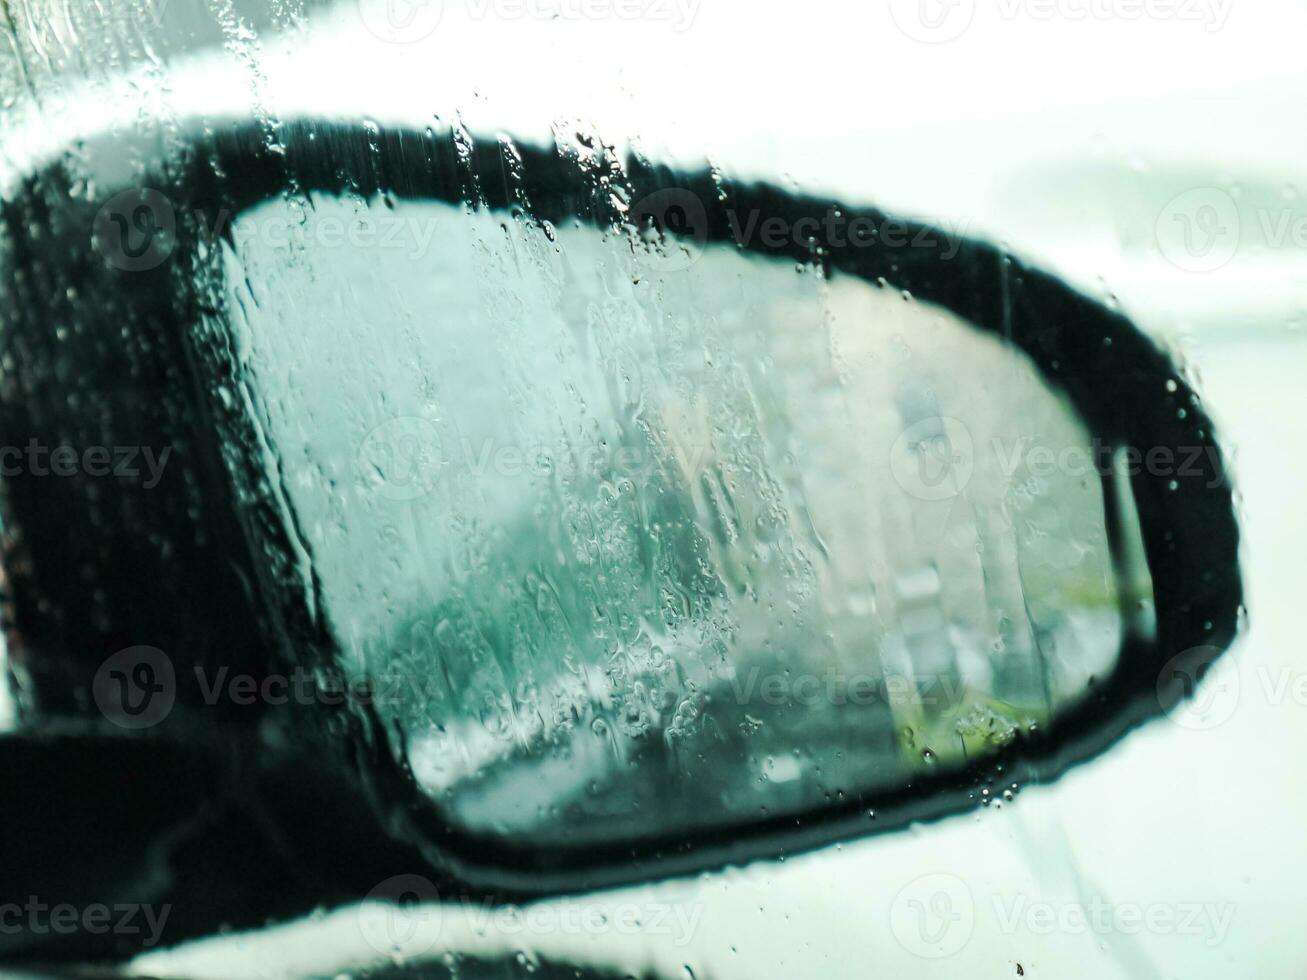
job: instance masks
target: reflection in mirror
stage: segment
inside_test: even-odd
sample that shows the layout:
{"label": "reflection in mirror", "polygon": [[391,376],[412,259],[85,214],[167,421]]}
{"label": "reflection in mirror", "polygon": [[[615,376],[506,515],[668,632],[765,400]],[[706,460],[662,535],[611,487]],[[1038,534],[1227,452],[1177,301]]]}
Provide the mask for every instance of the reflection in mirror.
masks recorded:
{"label": "reflection in mirror", "polygon": [[609,842],[737,824],[901,786],[927,771],[959,770],[1076,701],[1115,666],[1126,609],[1148,608],[1147,572],[1119,580],[1105,525],[1105,455],[1067,404],[1017,349],[895,289],[716,247],[692,251],[578,224],[553,229],[522,217],[433,202],[370,202],[315,194],[310,202],[273,200],[238,217],[225,253],[228,312],[246,373],[243,392],[261,426],[268,472],[285,490],[350,676],[369,676],[395,752],[455,826],[534,844]]}

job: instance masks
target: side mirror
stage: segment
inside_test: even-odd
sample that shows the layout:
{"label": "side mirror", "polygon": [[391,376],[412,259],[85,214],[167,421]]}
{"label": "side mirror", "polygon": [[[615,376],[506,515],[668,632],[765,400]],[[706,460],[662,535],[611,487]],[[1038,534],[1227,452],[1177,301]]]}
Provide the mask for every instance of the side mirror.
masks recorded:
{"label": "side mirror", "polygon": [[[541,895],[679,874],[803,850],[964,810],[1090,758],[1191,692],[1169,662],[1230,644],[1241,599],[1233,495],[1209,417],[1173,365],[1125,316],[992,246],[865,208],[651,164],[436,133],[304,122],[284,127],[284,152],[271,152],[253,127],[205,135],[142,181],[95,180],[89,201],[61,166],[36,176],[3,210],[7,324],[0,341],[0,415],[18,445],[168,449],[156,479],[8,469],[3,487],[16,654],[35,719],[100,716],[153,738],[241,740],[329,757],[375,804],[378,832],[418,846],[431,866],[470,895]],[[253,679],[252,702],[230,696],[235,676]]]}

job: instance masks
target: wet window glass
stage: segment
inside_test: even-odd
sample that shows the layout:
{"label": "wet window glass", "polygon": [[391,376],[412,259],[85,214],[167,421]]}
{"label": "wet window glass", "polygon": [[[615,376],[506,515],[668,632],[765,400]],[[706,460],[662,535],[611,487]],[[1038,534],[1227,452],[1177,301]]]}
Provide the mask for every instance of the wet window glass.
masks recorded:
{"label": "wet window glass", "polygon": [[192,977],[744,978],[1296,976],[1301,963],[1297,773],[1307,714],[1292,596],[1307,529],[1301,517],[1304,205],[1300,51],[1307,13],[1298,3],[897,0],[861,7],[705,0],[147,0],[88,4],[11,0],[0,7],[0,754],[10,830],[0,848],[0,970]]}

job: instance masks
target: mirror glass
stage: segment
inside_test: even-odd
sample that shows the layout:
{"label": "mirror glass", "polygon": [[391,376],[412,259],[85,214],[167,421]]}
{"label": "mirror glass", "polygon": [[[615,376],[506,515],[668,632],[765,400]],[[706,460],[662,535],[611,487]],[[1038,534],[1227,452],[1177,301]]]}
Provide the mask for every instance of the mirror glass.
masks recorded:
{"label": "mirror glass", "polygon": [[543,225],[525,216],[445,203],[319,196],[268,202],[237,217],[223,249],[227,311],[245,375],[223,398],[245,400],[258,424],[268,476],[294,511],[306,585],[315,575],[347,677],[367,677],[396,753],[454,826],[531,845],[613,842],[737,824],[885,791],[984,756],[1083,696],[1115,666],[1126,609],[1147,601],[1147,584],[1119,584],[1104,523],[1111,459],[1020,350],[896,289],[721,247],[700,248],[633,228]]}

